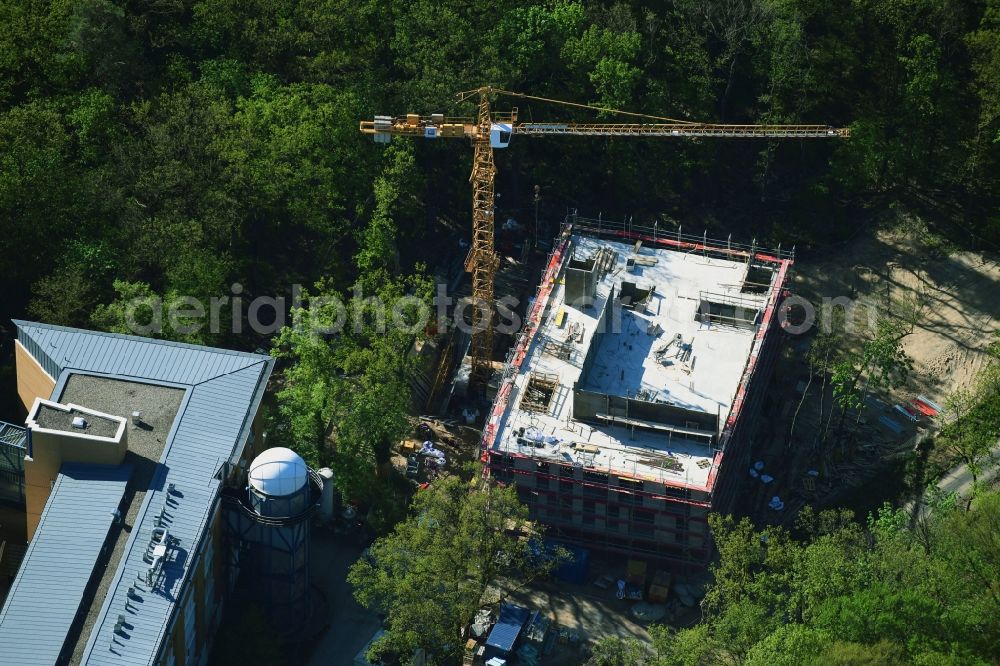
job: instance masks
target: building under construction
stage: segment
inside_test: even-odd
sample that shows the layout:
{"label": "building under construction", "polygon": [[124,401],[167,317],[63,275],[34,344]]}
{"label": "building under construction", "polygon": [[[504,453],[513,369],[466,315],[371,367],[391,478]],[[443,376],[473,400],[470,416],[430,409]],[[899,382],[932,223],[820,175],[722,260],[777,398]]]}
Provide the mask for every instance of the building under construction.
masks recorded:
{"label": "building under construction", "polygon": [[682,570],[704,568],[711,553],[707,513],[732,509],[738,477],[747,473],[749,441],[781,339],[778,308],[793,259],[792,253],[625,224],[571,217],[556,242],[522,331],[505,364],[482,442],[488,473],[500,481],[514,484],[536,520],[549,526],[552,537],[598,550],[655,560]]}

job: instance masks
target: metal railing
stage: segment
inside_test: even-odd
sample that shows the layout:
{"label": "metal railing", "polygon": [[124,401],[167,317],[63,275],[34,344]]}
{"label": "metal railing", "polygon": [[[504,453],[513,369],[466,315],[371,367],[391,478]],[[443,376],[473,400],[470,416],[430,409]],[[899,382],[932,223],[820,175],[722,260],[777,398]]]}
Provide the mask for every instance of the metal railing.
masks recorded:
{"label": "metal railing", "polygon": [[24,458],[27,453],[27,429],[22,427],[0,421],[0,499],[21,503],[24,503]]}
{"label": "metal railing", "polygon": [[292,516],[266,516],[258,513],[250,503],[245,489],[229,487],[223,489],[221,496],[224,504],[236,510],[245,517],[250,519],[259,525],[278,527],[300,523],[309,517],[319,509],[323,488],[325,481],[316,471],[310,468],[308,471],[309,497],[301,511]]}
{"label": "metal railing", "polygon": [[582,217],[574,210],[567,214],[563,227],[571,225],[573,233],[597,236],[613,236],[632,240],[649,239],[656,243],[673,245],[679,249],[711,252],[746,258],[751,256],[756,258],[771,257],[780,260],[794,260],[795,248],[788,250],[782,248],[780,244],[775,248],[768,248],[757,244],[756,239],[749,244],[733,241],[731,233],[726,239],[708,237],[707,230],[700,235],[694,235],[683,232],[683,225],[679,225],[676,229],[662,228],[656,223],[649,225],[634,222],[631,218],[624,221],[605,220],[601,215],[597,218]]}

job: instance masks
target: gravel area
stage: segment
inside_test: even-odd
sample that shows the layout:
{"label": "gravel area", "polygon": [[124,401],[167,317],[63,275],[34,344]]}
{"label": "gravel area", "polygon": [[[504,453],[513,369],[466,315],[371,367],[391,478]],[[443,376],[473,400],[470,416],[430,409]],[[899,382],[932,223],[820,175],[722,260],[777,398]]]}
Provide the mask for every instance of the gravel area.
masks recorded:
{"label": "gravel area", "polygon": [[[36,421],[41,428],[111,438],[115,435],[119,427],[119,423],[111,419],[100,417],[74,409],[66,411],[42,404],[36,416]],[[82,429],[71,425],[75,417],[83,417],[85,424]]]}

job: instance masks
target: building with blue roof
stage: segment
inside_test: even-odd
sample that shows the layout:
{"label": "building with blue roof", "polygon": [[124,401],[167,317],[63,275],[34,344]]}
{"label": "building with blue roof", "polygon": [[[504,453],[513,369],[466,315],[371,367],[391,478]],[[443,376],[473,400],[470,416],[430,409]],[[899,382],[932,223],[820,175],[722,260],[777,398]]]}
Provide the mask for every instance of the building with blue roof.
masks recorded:
{"label": "building with blue roof", "polygon": [[486,645],[489,656],[497,655],[505,657],[511,653],[530,614],[529,609],[521,606],[506,602],[501,602],[498,619],[487,638]]}
{"label": "building with blue roof", "polygon": [[28,413],[24,461],[24,492],[30,545],[0,614],[0,664],[158,664],[186,666],[205,663],[225,598],[237,575],[222,534],[222,489],[241,483],[249,462],[263,449],[257,426],[259,408],[274,361],[266,356],[129,336],[18,321],[15,348],[18,394]]}
{"label": "building with blue roof", "polygon": [[18,576],[0,613],[0,643],[3,663],[48,665],[57,663],[92,574],[93,564],[100,556],[122,504],[132,468],[129,464],[112,466],[72,463],[64,463],[61,468],[45,510],[46,518],[34,535],[22,565],[22,574]]}

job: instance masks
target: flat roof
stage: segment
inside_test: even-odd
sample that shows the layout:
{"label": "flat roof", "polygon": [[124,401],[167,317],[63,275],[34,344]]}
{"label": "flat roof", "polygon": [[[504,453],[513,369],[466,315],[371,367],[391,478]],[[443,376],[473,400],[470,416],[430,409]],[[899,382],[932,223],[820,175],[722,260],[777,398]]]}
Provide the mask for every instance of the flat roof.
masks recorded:
{"label": "flat roof", "polygon": [[[83,632],[74,654],[85,664],[152,664],[159,656],[170,621],[192,576],[194,561],[222,484],[220,472],[239,458],[248,439],[274,360],[261,355],[116,334],[82,330],[15,320],[19,342],[51,376],[58,378],[53,396],[61,396],[87,375],[122,382],[117,386],[94,381],[91,387],[108,391],[104,398],[92,394],[91,401],[104,401],[102,411],[130,416],[140,399],[127,392],[141,389],[133,384],[179,389],[184,394],[167,431],[154,431],[154,437],[162,437],[162,452],[151,451],[139,457],[148,459],[151,476],[117,563],[107,583],[107,594],[92,603],[100,608],[93,615],[93,630]],[[114,634],[117,615],[124,613],[129,589],[139,574],[150,567],[143,557],[160,513],[170,499],[170,535],[178,540],[178,546],[164,564],[155,590],[142,592],[142,603],[130,603],[128,638]],[[151,406],[141,410],[143,423],[152,418]],[[129,449],[132,450],[133,426],[129,424]],[[87,398],[78,396],[76,402],[89,407]]]}
{"label": "flat roof", "polygon": [[120,508],[132,470],[130,465],[113,466],[65,463],[61,467],[35,534],[30,544],[6,602],[0,613],[0,640],[4,663],[51,666],[57,662],[95,571],[95,566],[115,519],[114,512]]}
{"label": "flat roof", "polygon": [[[113,438],[118,431],[121,421],[94,414],[88,411],[82,411],[70,405],[61,408],[45,403],[39,403],[38,408],[32,416],[34,421],[39,427],[50,430],[55,430],[106,438]],[[76,418],[83,418],[83,427],[77,427],[73,423]]]}
{"label": "flat roof", "polygon": [[[494,451],[520,454],[669,483],[706,487],[716,464],[715,449],[705,439],[720,430],[731,409],[755,341],[756,329],[695,319],[702,299],[743,305],[750,311],[764,308],[770,292],[746,293],[741,290],[748,271],[748,263],[661,247],[641,247],[637,256],[632,244],[573,234],[559,277],[552,285],[546,307],[513,383],[505,416],[492,444]],[[596,393],[668,404],[704,414],[703,421],[717,424],[711,431],[704,426],[661,426],[638,418],[605,418],[603,423],[582,423],[573,418],[573,386]],[[565,276],[570,257],[579,261],[596,256],[601,249],[617,254],[597,284],[592,307],[575,307],[567,302]],[[612,305],[603,335],[596,335],[598,320],[608,300],[621,291],[623,281],[652,292],[644,304],[632,311]],[[557,378],[558,384],[546,411],[537,411],[523,404],[530,377]],[[517,440],[520,429],[541,435],[548,444],[540,447]],[[584,374],[588,352],[593,356]],[[577,443],[595,446],[570,448]]]}

